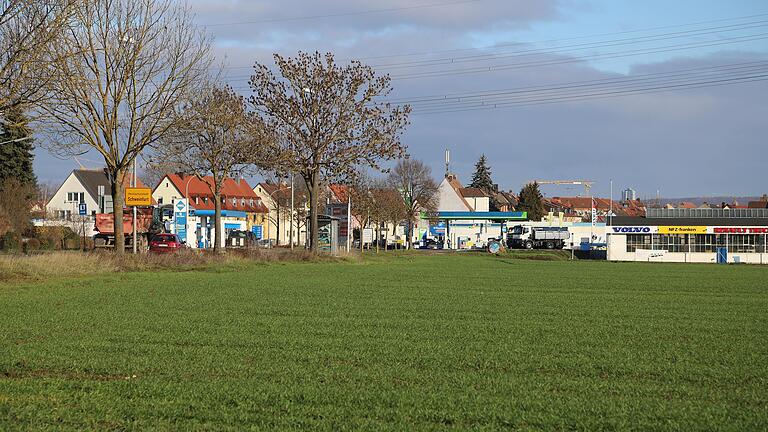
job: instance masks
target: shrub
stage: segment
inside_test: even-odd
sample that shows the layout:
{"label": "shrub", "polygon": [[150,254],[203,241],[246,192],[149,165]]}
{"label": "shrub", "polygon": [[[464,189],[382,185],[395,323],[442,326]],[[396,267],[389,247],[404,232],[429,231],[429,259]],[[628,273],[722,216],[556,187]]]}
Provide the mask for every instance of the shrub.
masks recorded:
{"label": "shrub", "polygon": [[35,238],[29,238],[24,244],[24,252],[36,251],[40,249],[41,244],[39,240]]}

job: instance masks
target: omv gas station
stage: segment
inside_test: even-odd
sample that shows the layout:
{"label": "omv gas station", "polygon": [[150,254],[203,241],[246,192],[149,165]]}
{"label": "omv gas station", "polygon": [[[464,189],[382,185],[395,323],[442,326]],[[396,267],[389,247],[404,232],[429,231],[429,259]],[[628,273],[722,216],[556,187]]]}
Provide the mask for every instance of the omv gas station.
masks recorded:
{"label": "omv gas station", "polygon": [[508,222],[522,222],[527,220],[527,212],[481,212],[459,211],[446,211],[427,214],[422,214],[422,224],[420,224],[420,239],[428,234],[432,237],[442,241],[444,249],[469,249],[477,247],[484,247],[488,240],[505,238]]}

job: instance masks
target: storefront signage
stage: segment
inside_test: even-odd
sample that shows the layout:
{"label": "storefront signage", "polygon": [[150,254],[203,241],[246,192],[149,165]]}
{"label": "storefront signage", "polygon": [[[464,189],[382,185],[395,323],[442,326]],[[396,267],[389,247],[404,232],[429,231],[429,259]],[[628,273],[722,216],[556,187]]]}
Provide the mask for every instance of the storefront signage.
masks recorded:
{"label": "storefront signage", "polygon": [[645,226],[646,227],[626,227],[624,226],[620,227],[612,226],[613,234],[626,234],[639,233],[639,234],[656,232],[657,231],[653,228]]}
{"label": "storefront signage", "polygon": [[707,226],[659,226],[658,229],[658,233],[663,234],[707,234]]}
{"label": "storefront signage", "polygon": [[712,232],[716,234],[768,234],[768,227],[714,227]]}

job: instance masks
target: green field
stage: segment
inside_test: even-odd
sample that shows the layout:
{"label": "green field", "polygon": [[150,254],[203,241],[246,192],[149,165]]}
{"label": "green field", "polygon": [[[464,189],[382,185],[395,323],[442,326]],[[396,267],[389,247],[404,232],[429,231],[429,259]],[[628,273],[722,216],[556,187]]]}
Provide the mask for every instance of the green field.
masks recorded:
{"label": "green field", "polygon": [[768,430],[768,270],[764,267],[524,260],[486,255],[398,255],[367,257],[360,262],[251,264],[189,272],[129,273],[0,284],[0,430],[132,429],[137,430],[242,430],[246,429],[403,430],[485,429],[540,430]]}

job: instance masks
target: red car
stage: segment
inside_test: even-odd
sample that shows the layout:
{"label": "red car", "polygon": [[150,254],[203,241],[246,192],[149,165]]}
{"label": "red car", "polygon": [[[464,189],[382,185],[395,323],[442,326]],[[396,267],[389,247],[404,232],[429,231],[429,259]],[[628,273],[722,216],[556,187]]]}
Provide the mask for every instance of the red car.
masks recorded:
{"label": "red car", "polygon": [[156,234],[151,240],[149,246],[149,251],[159,253],[174,252],[182,249],[186,246],[181,241],[177,235],[173,234]]}

